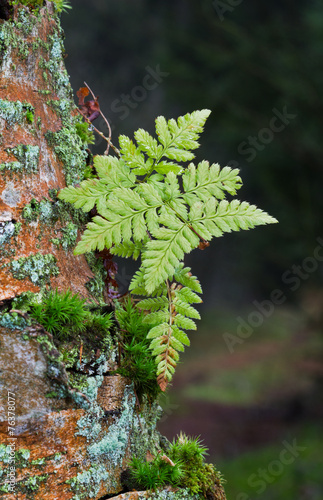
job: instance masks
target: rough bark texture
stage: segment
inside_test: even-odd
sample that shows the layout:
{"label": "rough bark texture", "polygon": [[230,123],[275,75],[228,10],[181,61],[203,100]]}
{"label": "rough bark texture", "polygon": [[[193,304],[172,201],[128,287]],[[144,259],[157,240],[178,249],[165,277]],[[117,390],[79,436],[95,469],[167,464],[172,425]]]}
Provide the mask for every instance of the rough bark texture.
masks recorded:
{"label": "rough bark texture", "polygon": [[85,296],[89,294],[85,284],[94,278],[84,256],[74,257],[72,250],[80,228],[85,219],[81,212],[72,210],[56,199],[56,193],[67,184],[74,184],[82,180],[87,154],[75,127],[75,109],[68,77],[63,61],[62,32],[58,21],[52,13],[52,7],[50,3],[39,14],[31,15],[26,8],[15,8],[14,19],[1,22],[0,55],[0,257],[0,300],[11,298],[25,291],[38,292],[46,283],[63,290],[69,287]]}
{"label": "rough bark texture", "polygon": [[[122,491],[120,476],[132,453],[143,454],[149,449],[156,447],[159,436],[155,430],[156,412],[148,412],[139,418],[135,409],[136,400],[131,381],[109,373],[115,366],[116,354],[113,347],[98,359],[93,358],[80,376],[82,391],[71,387],[70,379],[51,336],[41,328],[31,324],[29,319],[10,312],[10,300],[26,292],[39,292],[46,288],[64,290],[70,288],[84,297],[101,298],[104,285],[100,273],[94,276],[84,256],[76,257],[72,254],[75,242],[86,220],[85,214],[57,200],[56,194],[65,185],[81,182],[86,164],[86,148],[77,132],[76,123],[78,119],[67,74],[63,62],[62,30],[50,2],[38,14],[20,6],[9,20],[0,20],[0,141],[0,310],[0,342],[0,499],[70,499],[97,498]],[[11,465],[16,467],[16,485],[13,493],[6,482]],[[9,409],[8,392],[15,397],[14,411]]]}
{"label": "rough bark texture", "polygon": [[[0,309],[0,499],[71,500],[110,498],[114,494],[116,499],[195,500],[187,491],[167,489],[160,492],[134,492],[122,494],[122,472],[126,470],[132,456],[145,458],[148,451],[154,453],[161,448],[161,438],[156,428],[159,410],[157,404],[143,404],[139,413],[132,381],[115,374],[118,355],[115,339],[107,334],[104,348],[97,349],[86,336],[62,347],[26,313],[12,310],[13,299],[26,297],[36,293],[40,301],[47,289],[71,290],[99,303],[104,297],[104,272],[93,255],[74,257],[73,249],[86,220],[85,214],[56,199],[57,192],[67,184],[75,184],[83,180],[87,156],[86,147],[78,133],[76,112],[68,77],[63,62],[62,32],[52,4],[48,3],[38,13],[21,6],[15,8],[8,19],[0,19]],[[79,351],[84,341],[84,350],[76,369],[71,369],[66,360],[73,350]],[[218,500],[226,499],[220,487]]]}

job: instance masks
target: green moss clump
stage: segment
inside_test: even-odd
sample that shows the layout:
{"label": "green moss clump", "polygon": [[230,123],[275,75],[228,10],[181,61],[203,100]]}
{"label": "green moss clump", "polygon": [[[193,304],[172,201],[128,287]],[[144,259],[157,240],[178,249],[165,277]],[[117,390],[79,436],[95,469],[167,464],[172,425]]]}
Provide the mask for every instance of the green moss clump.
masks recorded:
{"label": "green moss clump", "polygon": [[83,145],[86,146],[89,144],[94,144],[95,142],[95,138],[93,132],[90,128],[90,125],[86,122],[81,119],[83,118],[79,118],[75,123],[76,131],[81,140]]}
{"label": "green moss clump", "polygon": [[[86,309],[85,300],[81,298],[78,294],[74,294],[69,290],[61,294],[56,290],[48,293],[43,299],[41,303],[34,303],[30,305],[30,315],[37,321],[44,326],[45,329],[60,341],[73,341],[77,335],[86,332],[86,337],[89,344],[92,339],[96,341],[98,347],[103,347],[100,338],[104,343],[104,339],[112,325],[111,314],[96,314]],[[111,347],[107,344],[105,347]]]}
{"label": "green moss clump", "polygon": [[123,353],[120,365],[117,372],[126,377],[128,377],[134,382],[136,393],[140,402],[146,394],[150,400],[155,400],[161,392],[161,390],[157,382],[156,364],[154,359],[151,354],[150,345],[150,339],[146,339],[150,328],[144,321],[144,313],[132,304],[130,298],[125,304],[125,306],[116,310],[116,318],[122,330],[122,334],[121,345],[123,349]]}
{"label": "green moss clump", "polygon": [[34,492],[38,490],[39,488],[41,483],[46,481],[49,476],[50,475],[47,474],[43,475],[39,475],[31,476],[21,484],[30,492]]}
{"label": "green moss clump", "polygon": [[11,261],[10,266],[14,278],[21,280],[29,278],[31,282],[38,286],[42,286],[49,282],[51,276],[55,276],[59,274],[59,270],[56,263],[56,259],[54,255],[37,253],[25,258],[24,257]]}
{"label": "green moss clump", "polygon": [[150,462],[136,457],[131,461],[130,477],[138,489],[149,489],[154,490],[170,485],[174,487],[179,486],[189,491],[191,495],[201,498],[212,498],[222,500],[224,496],[223,484],[224,480],[220,472],[211,464],[204,463],[204,457],[207,452],[207,448],[203,447],[198,439],[192,439],[181,433],[177,440],[172,443],[167,451],[166,457],[158,455]]}

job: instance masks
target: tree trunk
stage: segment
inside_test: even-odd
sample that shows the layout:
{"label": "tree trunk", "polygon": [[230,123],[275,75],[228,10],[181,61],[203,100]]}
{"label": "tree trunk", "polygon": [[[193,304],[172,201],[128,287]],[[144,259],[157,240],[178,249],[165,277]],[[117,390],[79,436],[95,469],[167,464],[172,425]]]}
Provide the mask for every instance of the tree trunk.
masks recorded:
{"label": "tree trunk", "polygon": [[[84,395],[70,385],[69,377],[51,336],[40,327],[32,326],[25,316],[10,312],[13,299],[26,293],[41,292],[46,289],[71,290],[98,302],[104,294],[103,274],[96,261],[93,272],[84,256],[73,256],[73,248],[86,219],[85,214],[56,199],[57,192],[68,184],[76,184],[83,179],[88,153],[77,132],[77,115],[68,76],[63,61],[62,29],[50,2],[38,13],[32,13],[25,7],[15,7],[10,20],[1,20],[0,31],[1,54],[0,97],[0,258],[0,369],[0,498],[10,499],[23,498],[47,499],[96,498],[122,491],[120,475],[134,449],[139,454],[156,445],[159,438],[153,424],[147,425],[144,418],[138,419],[135,409],[135,396],[131,382],[118,375],[109,375],[115,366],[116,353],[111,349],[110,356],[92,360],[96,367],[83,373],[88,377]],[[148,418],[154,420],[152,411]]]}
{"label": "tree trunk", "polygon": [[[148,451],[153,453],[161,448],[161,437],[157,431],[158,404],[143,404],[139,416],[133,382],[115,373],[118,353],[112,341],[102,353],[88,337],[68,344],[61,351],[52,336],[17,306],[36,293],[39,301],[47,290],[71,291],[100,305],[104,298],[104,272],[94,255],[74,257],[73,249],[87,219],[84,213],[57,199],[57,192],[67,185],[79,183],[84,177],[88,155],[77,125],[79,118],[73,100],[68,76],[63,63],[64,51],[60,24],[51,3],[47,3],[38,13],[21,6],[16,7],[0,21],[0,289],[0,499],[74,500],[107,498],[154,498],[173,499],[181,497],[173,491],[164,491],[161,497],[152,493],[126,493],[119,496],[123,490],[121,478],[132,456],[145,458]],[[79,368],[69,371],[67,361],[75,350],[80,357]],[[86,363],[82,361],[83,342],[87,357]]]}

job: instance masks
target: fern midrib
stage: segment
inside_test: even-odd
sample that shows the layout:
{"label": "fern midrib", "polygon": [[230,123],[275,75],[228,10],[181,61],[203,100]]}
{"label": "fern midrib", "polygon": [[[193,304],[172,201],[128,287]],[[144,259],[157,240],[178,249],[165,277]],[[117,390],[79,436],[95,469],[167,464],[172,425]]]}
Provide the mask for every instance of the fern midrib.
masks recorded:
{"label": "fern midrib", "polygon": [[[165,202],[165,206],[166,205],[171,209],[172,209],[177,216],[191,231],[195,233],[202,242],[206,243],[206,240],[199,235],[199,234],[193,227],[189,221],[184,219],[169,203],[170,202]],[[182,227],[181,230],[183,227],[182,225]]]}
{"label": "fern midrib", "polygon": [[195,187],[193,187],[189,190],[185,191],[182,196],[186,194],[190,194],[193,192],[194,194],[200,189],[206,188],[211,185],[218,184],[220,184],[220,186],[216,186],[220,189],[224,191],[225,189],[225,187],[221,185],[223,181],[222,181],[219,176],[216,181],[214,180],[211,181],[209,180],[204,183],[197,183]]}
{"label": "fern midrib", "polygon": [[167,338],[168,336],[167,347],[165,353],[165,360],[166,364],[165,369],[167,369],[167,362],[169,349],[171,336],[172,334],[172,325],[174,320],[173,313],[172,308],[173,310],[172,292],[169,284],[169,280],[167,280],[167,291],[169,303],[169,322],[168,333]]}

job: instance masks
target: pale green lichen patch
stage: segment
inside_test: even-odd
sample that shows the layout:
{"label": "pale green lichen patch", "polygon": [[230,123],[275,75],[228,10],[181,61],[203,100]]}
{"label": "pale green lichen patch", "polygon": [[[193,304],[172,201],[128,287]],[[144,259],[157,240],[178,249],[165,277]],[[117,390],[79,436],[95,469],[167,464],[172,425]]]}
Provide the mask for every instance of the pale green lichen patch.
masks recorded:
{"label": "pale green lichen patch", "polygon": [[75,246],[76,241],[78,233],[78,227],[70,221],[66,226],[61,229],[62,234],[62,238],[60,240],[62,246],[65,251],[66,251],[70,248]]}
{"label": "pale green lichen patch", "polygon": [[87,152],[83,148],[82,142],[76,131],[75,127],[64,127],[55,133],[48,131],[45,135],[49,145],[53,146],[55,152],[60,160],[63,162],[67,185],[78,183],[83,180],[86,167]]}
{"label": "pale green lichen patch", "polygon": [[59,117],[61,118],[62,124],[65,127],[69,127],[71,124],[71,112],[73,107],[74,109],[74,105],[71,99],[62,98],[62,99],[55,100],[51,99],[52,100],[47,101],[47,105],[53,108]]}
{"label": "pale green lichen patch", "polygon": [[15,233],[15,224],[11,221],[7,222],[0,222],[0,247],[9,242],[12,237]]}
{"label": "pale green lichen patch", "polygon": [[3,312],[5,313],[0,313],[0,326],[2,326],[11,330],[24,330],[28,325],[29,324],[27,320],[23,317],[14,312],[13,313],[7,312]]}
{"label": "pale green lichen patch", "polygon": [[106,434],[100,439],[101,427],[100,421],[103,415],[103,410],[96,402],[98,387],[102,384],[103,376],[96,376],[94,377],[88,377],[89,386],[83,391],[92,401],[92,405],[85,415],[77,422],[78,434],[86,437],[89,444],[87,452],[92,464],[95,463],[89,470],[84,471],[68,481],[74,493],[73,500],[77,500],[94,498],[99,491],[102,481],[106,483],[109,481],[109,489],[114,481],[113,476],[113,472],[117,466],[121,466],[127,449],[129,444],[134,415],[136,401],[132,385],[126,386],[120,415],[115,417],[115,421],[109,428]]}
{"label": "pale green lichen patch", "polygon": [[[34,108],[30,103],[17,101],[12,101],[0,99],[0,118],[5,119],[7,128],[13,127],[12,126],[17,123],[20,124],[25,120],[30,123],[31,116],[34,112]],[[0,42],[1,40],[1,30],[0,32]]]}
{"label": "pale green lichen patch", "polygon": [[19,162],[6,162],[1,164],[0,165],[0,171],[6,171],[17,172],[21,172],[23,169],[23,165]]}
{"label": "pale green lichen patch", "polygon": [[51,75],[51,81],[56,94],[61,98],[72,97],[72,94],[68,74],[63,64],[63,59],[64,49],[60,33],[55,33],[49,36],[48,37],[48,47],[47,45],[48,58],[47,62],[44,58],[40,58],[39,65],[40,68],[48,71]]}
{"label": "pale green lichen patch", "polygon": [[165,490],[153,492],[151,492],[149,498],[141,496],[139,496],[138,500],[140,499],[151,500],[200,500],[201,497],[198,495],[192,495],[188,489],[180,489],[177,491],[173,491]]}
{"label": "pale green lichen patch", "polygon": [[[0,118],[4,119],[9,127],[17,123],[21,123],[24,115],[24,111],[23,104],[19,101],[11,101],[0,99]],[[0,40],[1,38],[1,31],[0,33]]]}
{"label": "pale green lichen patch", "polygon": [[56,263],[56,259],[54,255],[37,253],[25,258],[21,257],[20,259],[11,261],[10,266],[12,274],[17,279],[22,280],[28,278],[30,281],[38,286],[41,286],[49,282],[50,276],[55,276],[59,274],[59,270]]}
{"label": "pale green lichen patch", "polygon": [[157,402],[151,403],[147,398],[141,405],[141,409],[140,414],[134,420],[131,438],[131,450],[134,456],[144,460],[148,449],[152,452],[156,450],[160,449],[160,433],[156,430],[157,423],[161,415],[162,411],[161,407],[159,406]]}
{"label": "pale green lichen patch", "polygon": [[121,466],[129,441],[133,420],[135,404],[136,400],[134,395],[132,386],[127,386],[125,390],[124,399],[121,413],[116,420],[115,423],[110,426],[108,432],[101,440],[96,442],[89,446],[88,453],[92,460],[97,460],[100,458],[106,458],[114,467]]}
{"label": "pale green lichen patch", "polygon": [[7,464],[12,460],[21,467],[23,467],[27,465],[30,457],[30,450],[23,448],[21,448],[16,451],[12,451],[12,450],[11,446],[7,445],[0,444],[0,462],[4,462],[2,463]]}
{"label": "pale green lichen patch", "polygon": [[[27,173],[35,173],[38,171],[39,155],[39,146],[25,145],[21,144],[11,148],[7,148],[6,151],[16,157],[18,161],[13,163],[19,167],[14,170],[16,171],[23,171]],[[0,170],[4,169],[9,167],[2,167],[9,164],[5,163],[0,166]]]}
{"label": "pale green lichen patch", "polygon": [[101,485],[102,481],[106,481],[111,480],[111,471],[110,473],[105,469],[103,465],[99,465],[95,464],[88,470],[81,473],[67,481],[66,482],[71,485],[71,488],[75,494],[71,500],[78,500],[94,498],[98,495]]}

